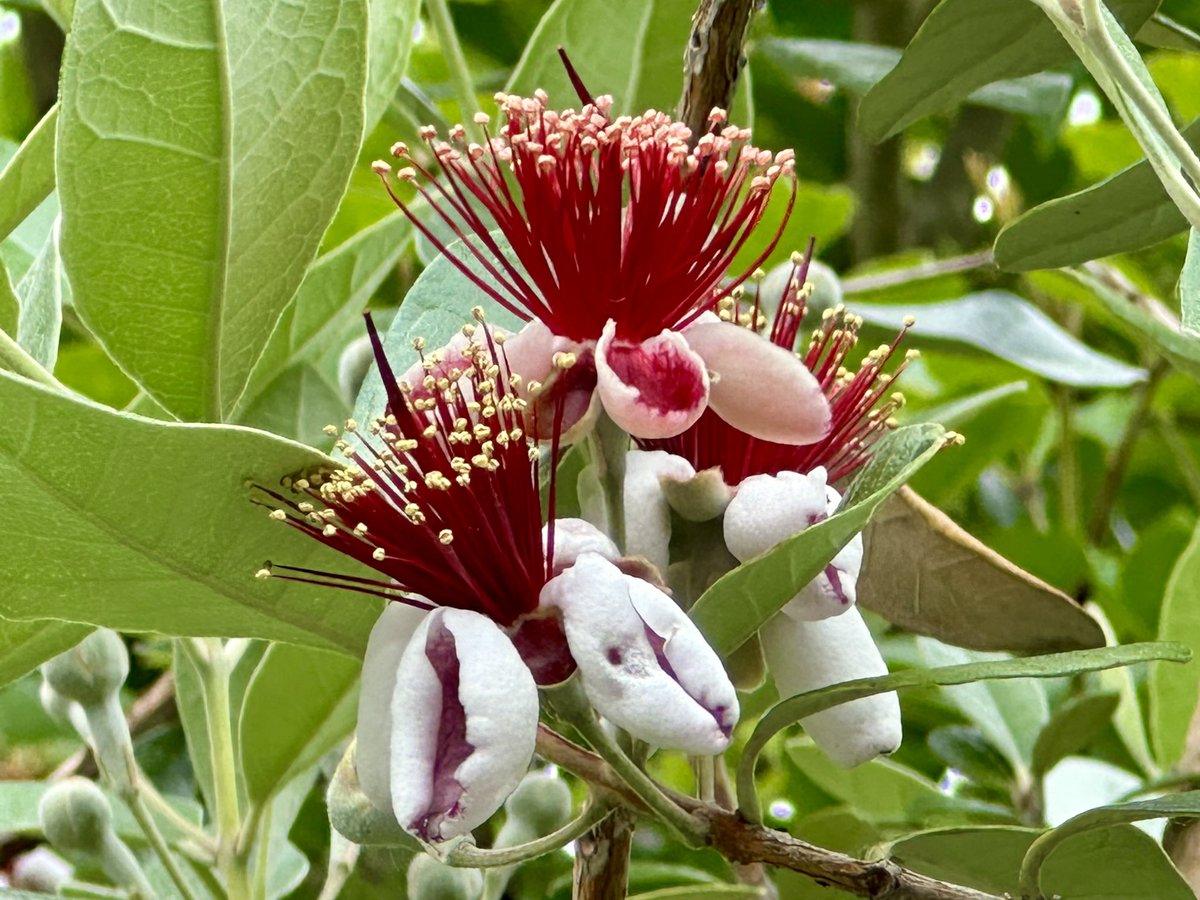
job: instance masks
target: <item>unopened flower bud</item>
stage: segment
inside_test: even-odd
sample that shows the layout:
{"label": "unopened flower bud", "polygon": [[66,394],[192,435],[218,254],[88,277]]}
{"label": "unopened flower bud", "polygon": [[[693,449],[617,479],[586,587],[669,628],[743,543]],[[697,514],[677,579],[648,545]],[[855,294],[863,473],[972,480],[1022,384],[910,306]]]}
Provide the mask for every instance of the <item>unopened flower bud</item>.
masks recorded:
{"label": "unopened flower bud", "polygon": [[48,684],[61,696],[84,707],[99,705],[118,692],[129,674],[129,657],[123,642],[115,632],[108,629],[98,629],[75,647],[45,663],[42,668],[43,676]]}
{"label": "unopened flower bud", "polygon": [[536,837],[547,835],[564,825],[571,818],[572,800],[570,789],[563,780],[551,774],[534,772],[527,775],[505,803],[505,809],[510,819],[519,821]]}
{"label": "unopened flower bud", "polygon": [[81,855],[94,858],[101,855],[112,832],[112,810],[109,801],[95,783],[83,777],[71,777],[51,786],[43,796],[39,806],[39,816],[43,832],[54,847],[69,855]]}
{"label": "unopened flower bud", "polygon": [[326,800],[330,823],[335,831],[353,843],[368,846],[396,846],[416,849],[420,845],[399,826],[390,808],[383,809],[373,804],[360,785],[356,764],[357,743],[352,742],[339,764],[328,790]]}
{"label": "unopened flower bud", "polygon": [[66,861],[45,846],[39,846],[15,859],[12,865],[12,884],[13,888],[52,894],[57,893],[59,887],[71,879],[74,868]]}
{"label": "unopened flower bud", "polygon": [[843,302],[844,294],[839,277],[830,267],[819,261],[813,259],[809,265],[806,281],[811,287],[811,293],[807,301],[807,306],[812,315],[818,315],[826,310],[835,308]]}
{"label": "unopened flower bud", "polygon": [[477,900],[483,893],[483,876],[477,869],[449,867],[425,853],[414,857],[407,871],[407,896],[413,900]]}
{"label": "unopened flower bud", "polygon": [[48,681],[43,680],[39,690],[39,698],[44,711],[53,719],[61,725],[73,727],[80,736],[86,739],[89,733],[85,716],[80,705],[72,701],[55,691]]}

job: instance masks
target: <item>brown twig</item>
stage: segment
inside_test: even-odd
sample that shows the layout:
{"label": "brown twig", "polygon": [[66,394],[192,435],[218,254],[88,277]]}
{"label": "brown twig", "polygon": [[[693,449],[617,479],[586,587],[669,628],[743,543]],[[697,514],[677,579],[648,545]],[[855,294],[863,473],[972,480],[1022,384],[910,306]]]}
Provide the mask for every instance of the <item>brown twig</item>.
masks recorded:
{"label": "brown twig", "polygon": [[573,875],[573,900],[624,900],[627,894],[630,854],[636,822],[634,814],[628,809],[617,809],[576,842]]}
{"label": "brown twig", "polygon": [[[1001,900],[997,896],[924,876],[889,861],[866,861],[811,845],[782,832],[748,823],[735,813],[690,797],[668,792],[674,801],[709,824],[709,844],[732,863],[745,864],[760,863],[787,869],[806,875],[821,884],[833,886],[852,894],[877,900]],[[568,740],[545,726],[540,726],[536,748],[542,756],[599,788],[607,799],[629,805],[632,810],[644,810],[639,801],[598,756]]]}
{"label": "brown twig", "polygon": [[691,130],[695,141],[708,130],[708,117],[714,107],[727,110],[732,102],[737,79],[744,64],[743,46],[752,14],[759,5],[758,0],[702,0],[692,18],[692,30],[684,58],[685,81],[678,116]]}

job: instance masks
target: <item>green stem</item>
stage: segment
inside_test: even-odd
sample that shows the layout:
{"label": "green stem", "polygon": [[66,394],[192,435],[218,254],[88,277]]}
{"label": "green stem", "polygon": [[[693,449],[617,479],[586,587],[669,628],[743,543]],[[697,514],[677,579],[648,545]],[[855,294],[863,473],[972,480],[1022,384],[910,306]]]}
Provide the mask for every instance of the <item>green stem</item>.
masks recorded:
{"label": "green stem", "polygon": [[1061,385],[1057,392],[1060,432],[1060,447],[1058,468],[1060,497],[1060,517],[1069,534],[1079,534],[1081,526],[1080,501],[1081,491],[1074,428],[1074,418],[1073,399],[1070,388]]}
{"label": "green stem", "polygon": [[606,413],[602,411],[589,438],[592,459],[598,477],[603,487],[603,494],[608,520],[608,533],[621,552],[625,551],[625,518],[624,499],[625,457],[629,444],[629,435],[613,422]]}
{"label": "green stem", "polygon": [[177,889],[185,900],[197,900],[197,896],[192,890],[177,860],[165,841],[141,795],[136,790],[129,796],[124,798],[132,813]]}
{"label": "green stem", "polygon": [[688,813],[668,797],[657,784],[628,757],[616,741],[598,721],[582,689],[578,677],[573,677],[563,684],[544,692],[556,712],[574,727],[593,749],[646,805],[654,813],[674,830],[685,843],[693,847],[705,846],[707,839],[707,829],[705,824]]}
{"label": "green stem", "polygon": [[[482,111],[475,92],[474,81],[465,58],[446,0],[426,0],[425,6],[440,47],[444,54],[454,82],[458,100],[465,120],[471,120],[475,114]],[[468,122],[465,127],[477,129],[473,122]]]}
{"label": "green stem", "polygon": [[491,868],[515,865],[534,859],[561,848],[578,838],[606,817],[612,810],[607,806],[593,802],[577,817],[552,833],[531,841],[511,847],[499,849],[482,849],[466,844],[459,845],[446,856],[445,861],[450,866],[473,868]]}
{"label": "green stem", "polygon": [[215,816],[217,827],[217,867],[225,879],[225,888],[231,900],[247,900],[252,896],[244,863],[237,851],[240,823],[236,762],[230,702],[230,665],[219,638],[198,639],[197,657],[202,666],[202,678],[214,781]]}
{"label": "green stem", "polygon": [[57,390],[64,390],[63,385],[47,370],[31,356],[10,336],[0,329],[0,366],[28,379]]}
{"label": "green stem", "polygon": [[986,267],[995,264],[992,250],[982,252],[928,262],[891,271],[845,279],[841,285],[844,294],[864,293],[907,284],[913,282]]}

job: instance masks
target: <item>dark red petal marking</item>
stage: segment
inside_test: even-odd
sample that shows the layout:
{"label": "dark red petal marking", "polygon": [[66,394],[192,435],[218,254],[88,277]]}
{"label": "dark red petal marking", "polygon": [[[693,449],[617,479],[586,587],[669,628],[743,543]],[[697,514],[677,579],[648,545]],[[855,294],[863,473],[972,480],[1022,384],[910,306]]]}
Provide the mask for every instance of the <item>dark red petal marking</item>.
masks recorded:
{"label": "dark red petal marking", "polygon": [[699,367],[704,366],[693,357],[689,357],[676,343],[669,341],[659,343],[649,348],[642,344],[626,344],[613,341],[605,355],[609,366],[622,382],[638,391],[640,403],[658,412],[667,413],[682,410],[694,410],[704,401],[706,392]]}

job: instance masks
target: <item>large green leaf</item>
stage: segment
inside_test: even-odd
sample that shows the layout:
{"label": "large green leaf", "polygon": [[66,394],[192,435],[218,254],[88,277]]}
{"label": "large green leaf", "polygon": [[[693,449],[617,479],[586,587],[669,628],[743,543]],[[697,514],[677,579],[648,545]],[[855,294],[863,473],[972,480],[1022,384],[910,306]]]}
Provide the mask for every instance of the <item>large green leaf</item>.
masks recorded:
{"label": "large green leaf", "polygon": [[57,103],[46,114],[25,139],[17,151],[0,171],[0,240],[5,237],[39,205],[45,200],[54,188],[54,150],[58,111]]}
{"label": "large green leaf", "polygon": [[91,630],[88,626],[54,620],[41,620],[18,622],[0,619],[0,687],[26,674],[48,659],[72,647],[85,637]]}
{"label": "large green leaf", "polygon": [[[1151,738],[1156,760],[1165,770],[1177,764],[1184,753],[1188,734],[1200,694],[1200,672],[1194,664],[1168,678],[1161,672],[1151,672],[1149,696]],[[1196,527],[1190,542],[1179,558],[1168,582],[1159,621],[1160,638],[1182,643],[1200,652],[1200,604],[1196,593],[1200,587],[1200,526]]]}
{"label": "large green leaf", "polygon": [[1098,624],[1070,597],[1024,571],[956,525],[949,517],[906,487],[884,502],[865,532],[866,553],[858,587],[860,604],[903,628],[970,649],[1042,652],[1103,646],[1105,638]]}
{"label": "large green leaf", "polygon": [[282,476],[329,462],[310,448],[264,433],[237,427],[170,424],[122,414],[0,372],[0,500],[8,511],[0,538],[6,551],[0,555],[0,615],[13,619],[56,618],[126,630],[181,634],[259,637],[360,654],[377,611],[375,603],[331,590],[253,578],[267,558],[319,569],[338,569],[342,558],[276,522],[251,503],[250,483],[277,485]]}
{"label": "large green leaf", "polygon": [[869,322],[889,329],[900,329],[909,315],[916,321],[910,332],[914,342],[945,341],[963,344],[980,349],[1053,381],[1078,387],[1126,387],[1145,379],[1146,372],[1093,350],[1068,333],[1033,305],[1006,291],[988,290],[949,301],[926,304],[873,304],[850,302],[849,309]]}
{"label": "large green leaf", "polygon": [[360,665],[356,659],[277,643],[269,649],[248,685],[239,725],[242,774],[250,803],[262,804],[299,776],[314,766],[354,729]]}
{"label": "large green leaf", "polygon": [[692,607],[690,614],[716,651],[724,657],[736,649],[784,606],[802,586],[811,581],[837,552],[864,528],[880,504],[943,446],[946,434],[939,425],[924,424],[900,428],[880,441],[871,462],[863,470],[836,514],[775,546],[769,551],[727,573],[711,586]]}
{"label": "large green leaf", "polygon": [[[1049,861],[1068,851],[1065,845],[1068,840],[1090,833],[1098,833],[1098,841],[1103,843],[1103,836],[1114,826],[1157,818],[1178,817],[1200,818],[1200,791],[1190,791],[1153,799],[1097,807],[1072,818],[1036,839],[1028,850],[1021,866],[1019,883],[1022,896],[1038,896],[1042,880],[1042,867]],[[1180,877],[1178,882],[1187,893],[1147,885],[1139,879],[1133,891],[1129,893],[1115,891],[1107,896],[1151,899],[1184,898],[1194,896]],[[1109,869],[1114,876],[1125,867],[1108,865],[1097,855],[1091,863]],[[1105,859],[1113,860],[1110,847]],[[1077,871],[1085,871],[1081,865]]]}
{"label": "large green leaf", "polygon": [[185,419],[224,420],[241,393],[279,315],[299,285],[343,193],[361,140],[367,30],[365,0],[314,0],[301,6],[237,0],[202,3],[164,0],[115,6],[105,0],[78,0],[64,59],[58,137],[58,182],[64,213],[62,249],[81,316],[125,371],[167,409]]}
{"label": "large green leaf", "polygon": [[[754,45],[755,52],[761,53],[793,77],[800,76],[825,79],[855,94],[864,94],[897,65],[902,52],[892,47],[824,39],[770,38]],[[1022,78],[985,85],[965,98],[963,102],[993,107],[1011,112],[1040,116],[1056,116],[1065,109],[1070,97],[1072,78],[1060,73],[1035,73]]]}
{"label": "large green leaf", "polygon": [[52,228],[39,252],[17,288],[20,305],[20,320],[16,335],[18,343],[47,370],[53,371],[57,360],[63,307],[69,304],[71,296],[59,249],[59,227]]}
{"label": "large green leaf", "polygon": [[258,396],[253,405],[240,415],[239,420],[243,424],[297,440],[312,446],[328,445],[330,440],[322,431],[328,425],[340,426],[349,410],[349,404],[337,387],[328,380],[317,367],[301,363],[286,369]]}
{"label": "large green leaf", "polygon": [[253,371],[250,383],[239,404],[243,409],[255,402],[292,363],[312,358],[328,348],[330,339],[349,319],[359,315],[406,249],[412,232],[412,226],[403,212],[397,211],[364,229],[316,260],[309,270],[295,296],[286,308]]}
{"label": "large green leaf", "polygon": [[11,337],[16,335],[19,327],[20,307],[20,301],[9,278],[2,259],[0,259],[0,329]]}
{"label": "large green leaf", "polygon": [[565,47],[588,88],[596,94],[612,94],[616,111],[638,114],[649,107],[670,111],[678,101],[683,84],[682,49],[687,44],[695,3],[690,0],[556,0],[539,22],[509,80],[506,91],[530,95],[537,87],[547,91],[555,108],[578,106],[578,100],[557,54],[557,47]]}
{"label": "large green leaf", "polygon": [[[1074,265],[1105,256],[1141,249],[1186,230],[1187,220],[1171,201],[1149,162],[1143,159],[1136,164],[1089,188],[1039,205],[1027,211],[1000,231],[994,247],[996,264],[1009,272]],[[1200,150],[1200,119],[1183,128],[1182,134],[1194,148]]]}
{"label": "large green leaf", "polygon": [[364,134],[370,134],[392,101],[407,69],[422,0],[368,0],[367,7],[368,19],[367,62]]}
{"label": "large green leaf", "polygon": [[[859,109],[859,126],[872,139],[881,140],[922,118],[954,107],[983,86],[999,80],[1027,75],[1074,59],[1071,50],[1042,11],[1028,0],[943,0],[926,19],[906,49],[899,63],[865,95]],[[1157,7],[1159,0],[1113,0],[1112,9],[1132,31],[1137,29]]]}

